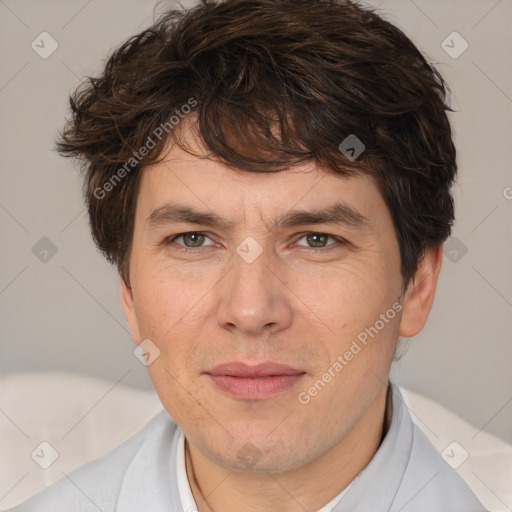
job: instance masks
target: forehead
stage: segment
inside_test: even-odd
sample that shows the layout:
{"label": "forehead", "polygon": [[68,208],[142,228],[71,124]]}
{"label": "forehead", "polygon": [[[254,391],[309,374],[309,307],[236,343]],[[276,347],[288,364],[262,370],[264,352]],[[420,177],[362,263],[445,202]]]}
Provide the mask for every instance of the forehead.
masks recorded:
{"label": "forehead", "polygon": [[139,221],[146,222],[154,211],[168,204],[186,205],[202,212],[210,211],[237,222],[248,222],[253,216],[269,226],[276,217],[287,211],[325,209],[337,203],[341,203],[354,212],[367,219],[378,218],[387,208],[374,179],[367,175],[344,177],[326,171],[311,163],[295,166],[279,172],[252,172],[231,168],[217,161],[192,155],[175,146],[167,155],[164,161],[147,167],[142,172],[137,204],[137,214]]}

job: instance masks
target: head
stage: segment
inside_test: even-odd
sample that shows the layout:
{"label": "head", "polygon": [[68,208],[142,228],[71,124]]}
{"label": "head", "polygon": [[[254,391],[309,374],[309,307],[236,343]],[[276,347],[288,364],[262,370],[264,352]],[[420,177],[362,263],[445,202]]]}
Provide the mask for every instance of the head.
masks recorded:
{"label": "head", "polygon": [[[450,189],[456,174],[455,150],[446,113],[446,83],[401,31],[372,11],[349,1],[230,0],[204,1],[192,10],[168,12],[112,53],[101,75],[90,79],[70,97],[72,114],[56,146],[62,155],[78,157],[83,162],[84,188],[93,237],[100,250],[119,270],[122,302],[135,344],[148,339],[161,351],[147,369],[163,405],[203,454],[234,471],[248,468],[239,451],[249,442],[259,453],[251,471],[283,471],[307,464],[336,444],[367,416],[386,381],[399,336],[412,337],[422,329],[431,308],[440,267],[442,242],[449,236],[455,212]],[[213,374],[215,365],[235,361],[255,364],[271,361],[294,367],[298,378],[283,379],[283,390],[263,396],[233,396]]]}

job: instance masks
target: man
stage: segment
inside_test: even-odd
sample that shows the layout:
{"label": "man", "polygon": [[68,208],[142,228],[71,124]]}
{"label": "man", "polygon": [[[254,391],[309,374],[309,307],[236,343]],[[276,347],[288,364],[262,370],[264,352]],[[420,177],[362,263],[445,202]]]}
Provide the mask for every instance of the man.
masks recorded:
{"label": "man", "polygon": [[399,337],[413,337],[423,328],[431,308],[442,261],[442,243],[449,237],[454,217],[450,188],[456,176],[455,150],[446,113],[444,80],[402,32],[372,12],[349,1],[227,0],[223,2],[206,1],[187,12],[171,12],[114,51],[103,72],[70,98],[73,114],[58,143],[60,153],[82,159],[85,172],[85,193],[94,241],[119,271],[122,303],[133,339],[146,359],[150,377],[165,409],[138,433],[99,460],[88,463],[12,511],[193,511],[476,512],[485,510],[461,478],[444,461],[413,422],[398,390],[387,380]]}

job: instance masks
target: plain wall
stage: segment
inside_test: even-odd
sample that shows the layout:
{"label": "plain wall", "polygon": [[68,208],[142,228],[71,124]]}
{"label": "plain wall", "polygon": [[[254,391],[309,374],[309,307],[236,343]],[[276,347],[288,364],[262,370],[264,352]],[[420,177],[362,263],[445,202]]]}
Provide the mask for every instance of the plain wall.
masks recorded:
{"label": "plain wall", "polygon": [[[143,388],[152,387],[145,368],[134,356],[132,343],[120,304],[117,273],[98,253],[92,241],[81,194],[81,179],[71,160],[61,159],[53,150],[54,140],[67,115],[68,97],[83,76],[97,74],[109,51],[152,22],[155,0],[92,1],[8,0],[0,4],[0,131],[1,171],[0,192],[1,259],[0,288],[0,374],[30,370],[63,370],[92,374]],[[511,149],[512,77],[510,57],[512,2],[492,0],[391,0],[371,3],[406,32],[441,72],[452,88],[452,121],[459,158],[459,179],[455,189],[457,218],[451,241],[447,244],[435,302],[426,328],[410,341],[407,354],[392,370],[396,382],[436,400],[478,426],[512,443],[512,307],[511,234],[512,198]],[[470,44],[459,58],[451,58],[440,45],[455,30]],[[43,60],[30,45],[45,30],[60,46],[51,56]],[[41,262],[31,250],[45,236],[58,250],[47,262]],[[157,14],[170,3],[159,2]],[[457,51],[461,41],[448,42]]]}

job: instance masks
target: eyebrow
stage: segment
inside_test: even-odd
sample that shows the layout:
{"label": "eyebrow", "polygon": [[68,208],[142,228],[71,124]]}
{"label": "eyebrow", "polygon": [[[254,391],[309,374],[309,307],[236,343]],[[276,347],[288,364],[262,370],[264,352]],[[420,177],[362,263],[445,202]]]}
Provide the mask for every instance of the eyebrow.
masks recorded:
{"label": "eyebrow", "polygon": [[[287,228],[310,224],[327,224],[340,225],[352,228],[371,228],[371,222],[367,217],[352,207],[342,202],[338,202],[328,207],[316,210],[292,210],[272,221],[268,230],[274,230],[280,228]],[[184,223],[208,226],[212,228],[229,231],[234,229],[235,223],[221,217],[214,213],[198,211],[186,205],[179,205],[167,203],[153,211],[146,220],[146,229],[152,229],[164,225],[178,223]]]}

